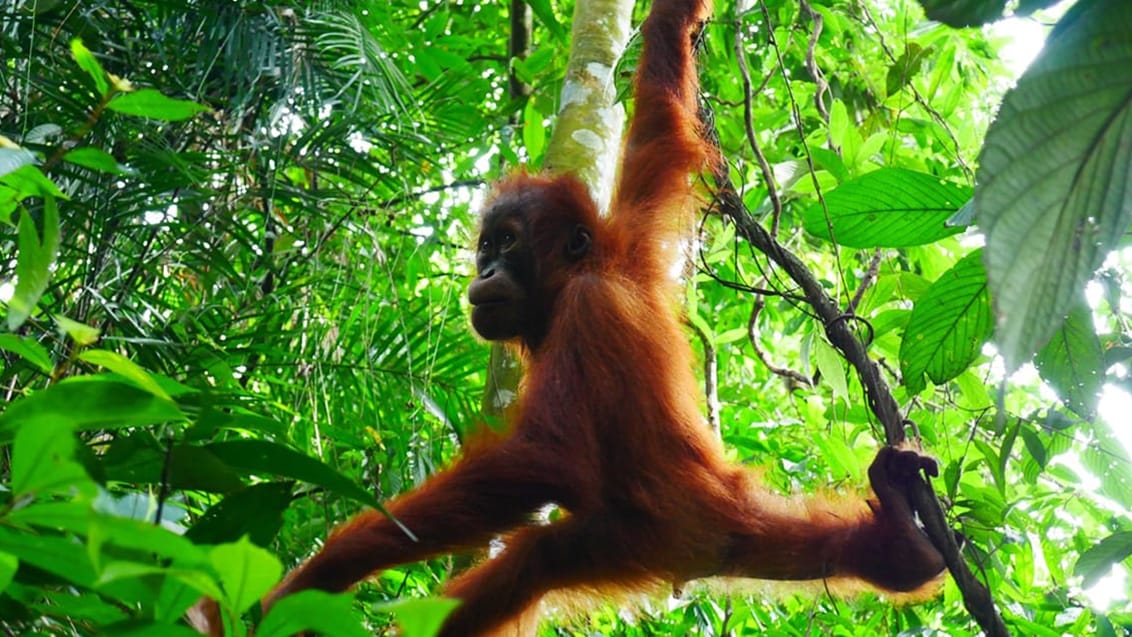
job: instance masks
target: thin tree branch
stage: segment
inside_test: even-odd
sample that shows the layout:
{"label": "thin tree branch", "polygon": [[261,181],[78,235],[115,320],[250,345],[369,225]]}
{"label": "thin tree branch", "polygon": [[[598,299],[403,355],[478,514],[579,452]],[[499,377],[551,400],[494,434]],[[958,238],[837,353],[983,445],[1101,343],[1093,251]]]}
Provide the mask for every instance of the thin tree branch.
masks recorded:
{"label": "thin tree branch", "polygon": [[[887,444],[895,445],[905,441],[905,419],[878,366],[869,356],[835,301],[825,292],[817,278],[798,257],[781,246],[749,213],[731,185],[728,175],[716,173],[716,182],[720,190],[717,194],[717,205],[721,214],[735,224],[738,233],[785,271],[799,287],[823,324],[827,338],[856,369],[864,388],[869,408],[883,425]],[[989,637],[1005,637],[1009,634],[988,590],[973,574],[962,556],[957,542],[934,491],[926,481],[917,480],[909,486],[909,496],[931,541],[942,554],[953,577],[963,595],[965,607]]]}

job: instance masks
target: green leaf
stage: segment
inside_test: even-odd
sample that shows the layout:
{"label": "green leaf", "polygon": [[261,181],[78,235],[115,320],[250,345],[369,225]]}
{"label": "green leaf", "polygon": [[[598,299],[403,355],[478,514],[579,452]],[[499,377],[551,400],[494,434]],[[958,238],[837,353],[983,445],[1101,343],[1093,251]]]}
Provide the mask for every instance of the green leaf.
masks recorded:
{"label": "green leaf", "polygon": [[527,0],[527,4],[531,7],[533,13],[538,17],[540,22],[552,33],[555,39],[560,40],[564,39],[566,35],[566,30],[558,20],[550,0]]}
{"label": "green leaf", "polygon": [[997,118],[988,131],[977,178],[976,206],[979,223],[986,236],[985,262],[998,320],[996,341],[1010,371],[1017,368],[1047,342],[1080,297],[1084,285],[1132,222],[1132,189],[1127,186],[1132,169],[1132,99],[1127,88],[1132,84],[1132,38],[1127,37],[1132,20],[1132,4],[1123,0],[1100,0],[1074,6],[1055,28],[1040,56],[1006,96]]}
{"label": "green leaf", "polygon": [[252,485],[226,496],[220,503],[209,508],[193,527],[186,532],[186,537],[198,543],[213,544],[234,541],[245,535],[258,546],[268,546],[282,526],[284,512],[291,503],[293,492],[293,482],[271,482]]}
{"label": "green leaf", "polygon": [[923,47],[915,42],[907,43],[904,53],[888,69],[886,80],[886,94],[892,96],[910,83],[913,78],[920,74],[921,69],[931,50]]}
{"label": "green leaf", "polygon": [[84,147],[71,150],[63,155],[63,160],[76,165],[102,172],[121,175],[126,173],[111,154],[101,149],[94,147]]}
{"label": "green leaf", "polygon": [[100,96],[107,96],[109,89],[109,81],[106,72],[92,53],[82,43],[81,39],[77,38],[71,40],[70,45],[72,55],[79,66],[90,75],[94,82]]}
{"label": "green leaf", "polygon": [[872,172],[843,184],[825,195],[825,209],[820,203],[810,207],[803,215],[804,229],[811,234],[847,246],[863,248],[874,247],[904,247],[922,245],[961,232],[962,228],[947,225],[947,221],[970,198],[970,189],[943,181],[933,176],[899,168],[887,168]]}
{"label": "green leaf", "polygon": [[936,384],[941,384],[959,375],[979,356],[981,349],[993,330],[993,320],[986,282],[986,275],[981,262],[981,250],[976,250],[964,258],[941,276],[915,304],[904,334],[899,355],[904,381],[910,393],[917,394],[925,388],[924,373]]}
{"label": "green leaf", "polygon": [[0,349],[6,350],[19,356],[36,367],[40,371],[46,374],[51,374],[54,366],[46,349],[32,337],[22,337],[12,334],[0,334]]}
{"label": "green leaf", "polygon": [[70,199],[58,187],[55,183],[45,176],[39,168],[33,165],[25,165],[0,177],[0,182],[9,186],[15,191],[13,196],[16,201],[20,201],[27,197],[32,196],[46,197],[51,196],[65,200]]}
{"label": "green leaf", "polygon": [[61,333],[67,336],[78,345],[84,347],[96,343],[101,333],[99,329],[68,318],[64,316],[60,315],[55,317],[55,321]]}
{"label": "green leaf", "polygon": [[1000,19],[1003,15],[1007,0],[919,0],[926,14],[930,19],[945,23],[953,27],[966,27],[984,24]]}
{"label": "green leaf", "polygon": [[522,130],[524,145],[532,162],[538,164],[538,159],[542,157],[546,150],[547,134],[547,128],[543,122],[543,114],[536,108],[537,100],[529,100],[524,111],[524,124]]}
{"label": "green leaf", "polygon": [[[195,545],[189,540],[166,529],[146,521],[103,515],[96,515],[91,517],[88,529],[71,529],[74,533],[87,536],[91,554],[92,562],[98,566],[100,561],[107,558],[99,553],[115,554],[101,550],[103,545],[111,545],[118,548],[131,549],[139,555],[156,556],[165,559],[181,568],[198,568],[207,565],[210,559],[202,548]],[[152,565],[147,559],[145,566]]]}
{"label": "green leaf", "polygon": [[1091,310],[1083,302],[1075,306],[1059,330],[1035,358],[1035,364],[1041,376],[1057,393],[1067,407],[1084,418],[1090,419],[1094,416],[1097,404],[1105,379],[1105,367],[1104,351],[1094,329]]}
{"label": "green leaf", "polygon": [[111,376],[81,376],[67,379],[15,402],[0,417],[0,440],[10,439],[13,433],[29,424],[37,427],[46,422],[63,423],[80,431],[94,429],[109,429],[185,420],[185,416],[176,404]]}
{"label": "green leaf", "polygon": [[407,637],[432,637],[437,634],[444,621],[460,604],[459,600],[443,598],[437,599],[412,599],[402,600],[383,605],[382,609],[393,614],[403,634]]}
{"label": "green leaf", "polygon": [[138,387],[147,391],[158,397],[170,400],[172,399],[150,374],[144,369],[124,356],[115,352],[98,349],[92,349],[81,352],[78,358],[86,362],[103,367],[135,383]]}
{"label": "green leaf", "polygon": [[73,537],[44,534],[35,534],[0,524],[0,546],[4,546],[4,551],[17,557],[20,562],[43,570],[64,580],[88,589],[93,586],[96,578],[95,572],[89,561],[84,545],[74,541]]}
{"label": "green leaf", "polygon": [[[127,443],[116,443],[103,457],[103,477],[107,480],[114,480],[130,483],[164,485],[173,489],[183,489],[198,490],[216,493],[225,493],[241,489],[244,485],[241,476],[205,449],[198,446],[178,444],[167,450],[153,447],[133,448]],[[242,533],[224,539],[234,542]]]}
{"label": "green leaf", "polygon": [[1074,568],[1074,574],[1084,578],[1082,588],[1090,588],[1100,579],[1109,574],[1113,565],[1123,561],[1132,555],[1132,531],[1122,531],[1114,533],[1103,539],[1082,553],[1078,559]]}
{"label": "green leaf", "polygon": [[307,631],[313,631],[322,634],[350,637],[369,637],[372,633],[364,629],[353,603],[353,596],[349,594],[333,594],[316,590],[306,590],[295,594],[286,596],[274,605],[257,628],[256,633],[257,637],[287,637]]}
{"label": "green leaf", "polygon": [[215,546],[209,553],[209,558],[221,581],[229,607],[241,612],[260,600],[283,575],[282,565],[274,555],[250,542],[246,537],[237,542]]}
{"label": "green leaf", "polygon": [[831,388],[833,397],[839,399],[848,400],[849,394],[843,359],[837,351],[822,338],[815,338],[814,343],[814,351],[817,367],[822,372],[822,377]]}
{"label": "green leaf", "polygon": [[358,487],[355,483],[322,462],[281,444],[259,440],[234,440],[212,444],[205,447],[229,466],[255,474],[266,473],[293,478],[324,487],[330,491],[368,505],[380,508],[379,504],[371,493]]}
{"label": "green leaf", "polygon": [[192,101],[170,98],[153,89],[141,89],[135,92],[119,94],[108,103],[107,108],[120,113],[165,121],[180,121],[188,119],[200,113],[211,110],[205,106]]}
{"label": "green leaf", "polygon": [[58,419],[41,419],[33,426],[23,427],[16,433],[14,441],[11,480],[11,490],[16,497],[40,496],[75,491],[88,498],[93,498],[97,493],[97,488],[82,466],[74,460],[76,441],[72,428],[69,424]]}
{"label": "green leaf", "polygon": [[0,147],[0,178],[26,166],[34,166],[37,162],[37,158],[35,154],[28,150],[21,148],[14,148]]}
{"label": "green leaf", "polygon": [[201,637],[199,632],[187,626],[175,624],[161,624],[157,623],[141,624],[133,622],[124,622],[120,625],[100,627],[99,634],[108,637]]}
{"label": "green leaf", "polygon": [[92,513],[92,506],[90,501],[69,500],[65,501],[54,500],[35,501],[31,504],[14,510],[5,516],[5,521],[17,526],[36,526],[44,529],[69,530],[80,529],[84,535]]}
{"label": "green leaf", "polygon": [[835,99],[830,109],[829,126],[829,132],[830,140],[835,147],[843,149],[846,144],[846,139],[849,134],[851,129],[847,110],[843,101]]}
{"label": "green leaf", "polygon": [[15,574],[18,569],[19,561],[15,555],[4,551],[0,551],[0,593],[4,592],[12,582]]}
{"label": "green leaf", "polygon": [[[1081,463],[1095,476],[1100,480],[1099,492],[1128,509],[1132,509],[1132,462],[1122,442],[1115,434],[1109,424],[1100,419],[1092,423],[1093,442],[1080,454]],[[1051,456],[1056,455],[1055,451],[1051,449]]]}
{"label": "green leaf", "polygon": [[8,304],[7,322],[9,331],[15,331],[25,322],[47,288],[50,278],[50,267],[58,254],[59,236],[59,220],[56,200],[52,197],[44,197],[42,241],[29,212],[23,211],[20,218],[18,231],[19,235],[16,271],[18,279],[14,294]]}

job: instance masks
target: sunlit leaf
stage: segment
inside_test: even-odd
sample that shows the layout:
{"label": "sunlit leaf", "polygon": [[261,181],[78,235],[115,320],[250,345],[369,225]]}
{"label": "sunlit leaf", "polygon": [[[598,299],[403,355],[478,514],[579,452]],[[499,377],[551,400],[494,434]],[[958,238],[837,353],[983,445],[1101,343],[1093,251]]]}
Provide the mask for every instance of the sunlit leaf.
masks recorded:
{"label": "sunlit leaf", "polygon": [[72,428],[61,420],[44,418],[39,419],[30,426],[21,427],[16,433],[12,451],[11,488],[14,495],[18,497],[35,495],[41,497],[60,493],[77,492],[88,498],[93,497],[97,489],[83,467],[74,460],[76,441]]}
{"label": "sunlit leaf", "polygon": [[114,111],[124,114],[166,121],[179,121],[188,119],[198,114],[209,110],[208,107],[189,100],[181,100],[168,97],[154,89],[141,89],[134,92],[119,94],[108,103],[107,108]]}
{"label": "sunlit leaf", "polygon": [[344,637],[368,637],[371,633],[362,628],[356,616],[352,596],[348,594],[332,594],[316,590],[307,590],[296,594],[287,596],[274,605],[257,628],[256,635],[260,637],[287,637],[298,634],[305,630],[312,630],[324,634],[340,635]]}
{"label": "sunlit leaf", "polygon": [[42,234],[36,229],[36,225],[31,216],[26,211],[20,216],[18,249],[16,272],[18,279],[14,294],[8,303],[8,314],[7,319],[8,329],[13,331],[17,329],[28,319],[45,290],[50,280],[50,268],[58,254],[59,240],[59,217],[55,198],[49,196],[44,199],[44,213],[42,221]]}
{"label": "sunlit leaf", "polygon": [[1105,380],[1105,359],[1103,349],[1094,328],[1091,310],[1083,302],[1073,308],[1060,329],[1038,354],[1034,361],[1043,379],[1056,391],[1066,406],[1084,418],[1092,418]]}
{"label": "sunlit leaf", "polygon": [[1101,578],[1108,575],[1114,565],[1123,561],[1132,555],[1132,531],[1123,531],[1109,535],[1081,554],[1074,568],[1074,575],[1084,577],[1083,588],[1090,588]]}
{"label": "sunlit leaf", "polygon": [[217,546],[209,551],[209,558],[221,581],[226,597],[232,608],[242,611],[260,600],[282,576],[283,568],[277,557],[244,538],[236,542]]}
{"label": "sunlit leaf", "polygon": [[807,232],[842,245],[856,247],[902,247],[926,244],[960,232],[963,228],[946,225],[948,220],[970,198],[970,189],[946,182],[932,176],[898,168],[889,168],[872,172],[843,184],[825,195],[825,207],[817,203],[804,212],[804,226]]}
{"label": "sunlit leaf", "polygon": [[986,283],[986,275],[981,262],[981,251],[974,251],[941,276],[915,304],[904,334],[900,349],[900,361],[905,383],[911,393],[918,393],[926,387],[923,379],[925,374],[938,385],[959,375],[979,356],[982,347],[993,330],[991,308]]}
{"label": "sunlit leaf", "polygon": [[70,150],[62,156],[65,161],[97,171],[113,174],[124,174],[125,172],[112,155],[99,148],[89,146]]}
{"label": "sunlit leaf", "polygon": [[105,96],[109,90],[109,83],[106,72],[90,50],[86,48],[80,39],[76,38],[70,41],[71,52],[76,62],[91,78],[94,82],[100,96]]}
{"label": "sunlit leaf", "polygon": [[40,371],[49,375],[54,368],[49,353],[40,343],[29,337],[21,337],[14,334],[0,334],[0,349],[16,354],[30,363]]}
{"label": "sunlit leaf", "polygon": [[1075,5],[1056,26],[1040,56],[1006,96],[980,155],[976,204],[978,223],[986,235],[985,261],[998,321],[995,339],[1009,369],[1015,369],[1045,344],[1079,299],[1084,285],[1132,222],[1132,188],[1127,187],[1132,168],[1132,96],[1132,38],[1127,37],[1132,18],[1132,4],[1121,0],[1099,0]]}

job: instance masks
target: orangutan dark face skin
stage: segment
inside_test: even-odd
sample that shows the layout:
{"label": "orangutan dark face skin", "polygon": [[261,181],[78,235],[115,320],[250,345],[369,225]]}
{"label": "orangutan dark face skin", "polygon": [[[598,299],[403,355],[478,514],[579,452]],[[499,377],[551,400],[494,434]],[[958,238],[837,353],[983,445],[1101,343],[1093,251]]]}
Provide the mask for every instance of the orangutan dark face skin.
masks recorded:
{"label": "orangutan dark face skin", "polygon": [[[523,345],[534,350],[541,341],[548,326],[548,318],[566,274],[590,252],[593,233],[586,223],[572,219],[578,215],[568,212],[586,207],[584,202],[573,201],[576,195],[573,186],[547,182],[528,186],[520,191],[502,190],[483,215],[476,250],[477,275],[468,288],[472,326],[481,337],[493,341],[521,340]],[[551,276],[540,277],[541,272]]]}

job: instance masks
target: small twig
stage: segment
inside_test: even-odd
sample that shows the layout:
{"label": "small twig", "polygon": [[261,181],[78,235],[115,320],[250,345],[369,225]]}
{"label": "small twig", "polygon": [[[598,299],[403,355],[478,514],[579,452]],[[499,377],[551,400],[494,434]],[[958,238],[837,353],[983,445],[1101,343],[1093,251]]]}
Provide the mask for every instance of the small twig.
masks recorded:
{"label": "small twig", "polygon": [[772,75],[768,73],[757,90],[753,89],[746,59],[743,26],[743,20],[736,21],[734,37],[736,56],[741,75],[744,95],[743,102],[744,125],[748,144],[751,148],[759,166],[767,191],[772,210],[772,234],[777,236],[782,210],[782,204],[772,169],[757,139],[753,118],[753,96],[764,88]]}
{"label": "small twig", "polygon": [[765,307],[765,296],[759,295],[755,299],[748,322],[748,340],[756,356],[765,367],[774,374],[783,378],[790,384],[810,388],[813,384],[809,377],[802,373],[787,367],[777,365],[771,360],[770,356],[761,346],[758,336],[757,318]]}
{"label": "small twig", "polygon": [[879,248],[875,250],[865,274],[862,278],[857,290],[846,308],[846,313],[851,314],[855,314],[856,310],[860,303],[865,293],[876,279],[879,273],[879,267],[882,260],[882,253]]}
{"label": "small twig", "polygon": [[806,0],[800,0],[800,6],[809,16],[813,24],[805,56],[805,64],[816,86],[814,97],[815,106],[823,120],[828,122],[830,118],[828,109],[823,101],[829,90],[829,85],[816,62],[815,52],[823,27],[823,18],[821,14],[813,10]]}
{"label": "small twig", "polygon": [[713,433],[718,438],[721,434],[720,403],[718,393],[718,356],[717,351],[709,335],[702,330],[698,325],[691,321],[685,321],[701,341],[704,354],[704,389],[708,424]]}

